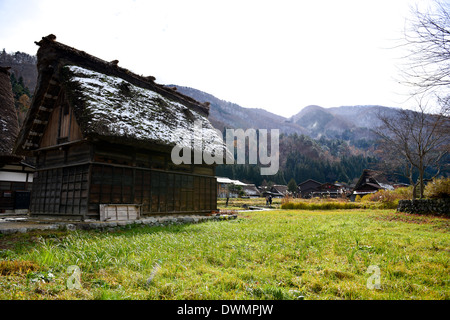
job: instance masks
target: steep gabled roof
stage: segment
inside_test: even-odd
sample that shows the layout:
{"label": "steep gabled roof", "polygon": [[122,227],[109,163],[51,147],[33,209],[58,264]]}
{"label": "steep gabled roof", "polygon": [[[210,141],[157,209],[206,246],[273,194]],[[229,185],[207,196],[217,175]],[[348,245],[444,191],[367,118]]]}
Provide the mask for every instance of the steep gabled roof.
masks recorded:
{"label": "steep gabled roof", "polygon": [[243,186],[244,192],[247,194],[245,195],[254,196],[260,196],[261,193],[255,185],[256,184],[248,184]]}
{"label": "steep gabled roof", "polygon": [[81,51],[55,41],[55,36],[49,35],[37,43],[40,47],[37,54],[38,62],[38,82],[30,109],[25,120],[16,145],[17,151],[25,153],[39,148],[40,141],[60,92],[64,91],[85,139],[97,139],[146,148],[152,145],[169,146],[177,145],[191,147],[191,140],[185,139],[194,135],[194,123],[201,123],[203,139],[203,151],[214,152],[214,148],[224,145],[221,138],[207,119],[209,112],[209,103],[202,104],[169,88],[154,82],[154,78],[140,76],[118,66],[117,61],[107,62]]}
{"label": "steep gabled roof", "polygon": [[389,182],[384,173],[378,171],[367,169],[365,169],[360,177],[358,181],[353,189],[353,191],[355,191],[359,190],[365,186],[368,186],[374,189],[386,189],[393,190],[393,185]]}
{"label": "steep gabled roof", "polygon": [[273,185],[271,189],[272,192],[277,192],[281,194],[285,194],[287,192],[288,188],[286,185]]}
{"label": "steep gabled roof", "polygon": [[306,180],[298,184],[298,186],[299,186],[303,185],[307,183],[311,183],[316,185],[319,186],[323,184],[317,181],[312,179],[307,179],[309,180]]}
{"label": "steep gabled roof", "polygon": [[13,155],[13,150],[16,138],[19,132],[18,120],[16,110],[14,104],[14,99],[11,86],[9,68],[4,67],[0,67],[0,156],[2,159],[1,163],[20,159],[19,157]]}
{"label": "steep gabled roof", "polygon": [[233,180],[229,178],[225,177],[216,177],[217,182],[223,184],[231,184],[243,186],[244,186],[248,185],[238,180]]}

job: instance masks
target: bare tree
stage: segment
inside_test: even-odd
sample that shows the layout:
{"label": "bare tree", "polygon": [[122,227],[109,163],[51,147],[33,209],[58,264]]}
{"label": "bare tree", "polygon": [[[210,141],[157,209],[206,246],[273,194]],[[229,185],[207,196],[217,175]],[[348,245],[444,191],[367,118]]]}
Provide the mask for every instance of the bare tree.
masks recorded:
{"label": "bare tree", "polygon": [[[420,199],[423,195],[425,175],[427,168],[434,167],[437,176],[441,171],[442,167],[449,165],[446,161],[449,153],[450,127],[449,113],[450,115],[450,4],[435,0],[432,10],[421,12],[417,7],[413,9],[413,18],[408,24],[402,46],[407,49],[406,64],[402,69],[403,83],[413,88],[411,95],[416,100],[418,106],[415,111],[399,109],[395,117],[391,117],[381,114],[377,115],[382,124],[376,132],[383,141],[383,150],[391,165],[402,170],[401,174],[407,177],[414,187],[413,200],[416,194],[416,188],[420,186]],[[419,178],[414,179],[415,173]]]}
{"label": "bare tree", "polygon": [[[382,124],[375,132],[382,139],[384,154],[391,166],[401,171],[401,174],[407,177],[413,187],[413,200],[416,195],[416,189],[419,185],[420,197],[423,198],[424,182],[431,179],[440,174],[442,167],[448,165],[445,160],[450,151],[450,118],[442,112],[433,114],[427,113],[427,107],[420,102],[418,109],[414,111],[403,109],[399,109],[393,118],[392,115],[378,114],[378,117]],[[425,173],[428,168],[436,168],[435,176],[425,180]],[[418,178],[414,180],[414,172],[418,172]]]}
{"label": "bare tree", "polygon": [[447,114],[449,110],[448,97],[448,92],[450,81],[450,4],[435,0],[433,10],[425,12],[421,12],[417,7],[413,9],[413,18],[408,24],[404,34],[405,34],[404,40],[401,46],[407,48],[406,64],[402,69],[402,74],[404,79],[403,83],[413,87],[414,88],[413,95],[424,96],[424,93],[436,96]]}

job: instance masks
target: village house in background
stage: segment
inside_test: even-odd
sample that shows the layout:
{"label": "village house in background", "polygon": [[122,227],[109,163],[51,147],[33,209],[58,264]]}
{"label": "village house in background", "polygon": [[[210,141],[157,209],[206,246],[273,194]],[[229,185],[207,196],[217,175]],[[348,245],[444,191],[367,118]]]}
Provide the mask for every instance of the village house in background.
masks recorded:
{"label": "village house in background", "polygon": [[316,191],[312,191],[311,195],[312,197],[331,198],[338,198],[346,196],[347,189],[346,185],[339,183],[323,183],[316,188]]}
{"label": "village house in background", "polygon": [[271,196],[274,198],[281,198],[290,195],[290,194],[288,191],[288,187],[285,185],[272,185],[271,187],[260,193],[265,197],[267,196]]}
{"label": "village house in background", "polygon": [[346,196],[351,193],[352,188],[348,185],[344,183],[328,183],[330,182],[323,183],[316,181],[312,179],[308,179],[298,185],[299,193],[301,198],[310,198],[314,197],[325,198],[342,198]]}
{"label": "village house in background", "polygon": [[384,173],[375,170],[365,169],[360,177],[353,190],[350,196],[350,200],[354,202],[358,195],[362,197],[362,196],[373,193],[377,192],[379,190],[394,190],[393,183],[389,182]]}
{"label": "village house in background", "polygon": [[243,190],[246,197],[251,198],[256,198],[261,197],[261,194],[259,190],[256,186],[255,184],[247,184],[243,186]]}
{"label": "village house in background", "polygon": [[88,54],[55,41],[56,36],[50,35],[37,43],[40,47],[37,53],[39,76],[32,103],[16,143],[16,153],[36,156],[36,173],[34,178],[30,209],[30,216],[82,220],[128,220],[150,215],[185,214],[209,214],[217,209],[217,190],[214,166],[205,164],[187,165],[175,165],[170,159],[173,146],[183,142],[182,137],[193,136],[194,121],[202,121],[203,151],[211,152],[221,141],[208,119],[209,104],[198,102],[169,88],[154,82],[154,77],[140,76],[118,66],[118,61],[107,62]]}
{"label": "village house in background", "polygon": [[279,198],[287,196],[292,196],[292,195],[288,190],[288,186],[286,185],[281,185],[270,183],[268,183],[264,181],[262,185],[261,185],[256,188],[259,190],[261,197],[263,197],[267,198],[268,196]]}
{"label": "village house in background", "polygon": [[27,163],[24,158],[13,153],[14,144],[19,132],[18,120],[14,102],[10,78],[9,68],[4,67],[0,67],[0,213],[15,213],[28,212],[30,200],[30,193],[32,186],[34,169],[32,165]]}
{"label": "village house in background", "polygon": [[[244,186],[246,186],[246,184],[238,180],[234,180],[224,177],[216,177],[217,181],[217,190],[218,198],[235,198],[239,197],[238,190],[240,189]],[[230,186],[240,186],[241,188],[233,188]]]}
{"label": "village house in background", "polygon": [[311,198],[313,193],[319,190],[317,189],[323,184],[319,182],[312,179],[309,179],[299,184],[298,185],[299,190],[301,198]]}
{"label": "village house in background", "polygon": [[249,184],[242,182],[238,180],[234,180],[224,177],[217,177],[217,185],[218,191],[217,189],[218,198],[233,198],[244,197],[251,198],[260,197],[261,194],[257,187],[253,184]]}
{"label": "village house in background", "polygon": [[[313,198],[347,198],[354,202],[357,195],[363,196],[367,194],[374,193],[381,189],[386,190],[392,190],[395,188],[408,186],[407,184],[399,183],[393,183],[389,182],[384,173],[368,169],[365,169],[359,179],[357,184],[353,186],[345,183],[323,183],[310,179],[298,184],[298,197],[306,199]],[[243,197],[266,197],[271,196],[272,198],[293,197],[297,197],[288,191],[288,187],[285,185],[264,184],[258,187],[253,184],[247,184],[240,181],[222,177],[217,177],[218,185],[218,198],[226,198],[227,194],[228,186],[233,184],[240,187],[244,190]],[[231,193],[228,191],[229,197],[239,197],[238,193]],[[258,189],[258,193],[253,191]]]}

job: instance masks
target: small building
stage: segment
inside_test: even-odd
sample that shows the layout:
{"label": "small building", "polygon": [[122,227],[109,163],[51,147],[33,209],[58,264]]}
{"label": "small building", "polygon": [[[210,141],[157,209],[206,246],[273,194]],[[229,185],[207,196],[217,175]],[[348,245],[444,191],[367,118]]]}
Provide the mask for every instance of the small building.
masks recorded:
{"label": "small building", "polygon": [[312,179],[309,179],[303,182],[298,185],[300,194],[302,198],[311,198],[313,193],[319,190],[319,188],[323,184]]}
{"label": "small building", "polygon": [[394,190],[393,183],[389,182],[385,174],[381,172],[369,169],[365,169],[359,179],[352,191],[350,195],[350,200],[355,201],[357,195],[362,196],[373,193],[377,192],[379,190]]}
{"label": "small building", "polygon": [[331,198],[337,198],[342,196],[345,195],[345,190],[344,188],[341,184],[325,183],[318,187],[316,191],[313,191],[311,195],[312,197]]}
{"label": "small building", "polygon": [[273,185],[270,190],[272,194],[272,197],[285,197],[287,194],[288,196],[288,187],[285,185]]}
{"label": "small building", "polygon": [[30,199],[30,191],[32,187],[34,169],[32,165],[27,163],[23,157],[15,155],[13,152],[15,141],[19,132],[18,120],[11,86],[9,68],[4,67],[0,67],[0,213],[18,213],[19,210],[27,212],[29,207]]}
{"label": "small building", "polygon": [[118,66],[118,60],[108,62],[58,42],[52,34],[35,43],[40,47],[37,53],[38,81],[34,96],[16,144],[16,153],[36,156],[36,167],[30,209],[30,216],[77,220],[122,220],[154,215],[207,214],[217,209],[217,186],[214,165],[200,164],[174,164],[170,157],[174,146],[183,143],[194,153],[193,144],[184,138],[194,136],[194,122],[201,122],[202,145],[194,151],[213,152],[224,143],[207,118],[209,113],[209,103],[201,103],[170,88],[153,82],[156,78],[140,76]]}
{"label": "small building", "polygon": [[255,184],[247,184],[243,186],[243,190],[244,192],[246,197],[252,198],[256,198],[261,197],[261,194],[257,187],[256,188]]}
{"label": "small building", "polygon": [[[225,177],[216,177],[217,181],[217,190],[218,198],[235,198],[239,197],[239,192],[238,194],[237,190],[242,188],[242,189],[245,193],[244,187],[248,185],[238,180],[233,180],[229,178]],[[239,186],[239,188],[233,188],[229,186]]]}
{"label": "small building", "polygon": [[284,185],[273,185],[269,187],[263,186],[260,190],[261,196],[266,197],[270,196],[273,198],[280,198],[284,197],[289,194],[288,189],[288,187]]}

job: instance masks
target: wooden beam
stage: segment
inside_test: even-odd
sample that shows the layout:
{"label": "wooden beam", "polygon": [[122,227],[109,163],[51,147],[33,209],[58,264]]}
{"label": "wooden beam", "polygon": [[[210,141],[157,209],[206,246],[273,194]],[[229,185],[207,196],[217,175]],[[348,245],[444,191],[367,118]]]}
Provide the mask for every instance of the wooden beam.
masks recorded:
{"label": "wooden beam", "polygon": [[45,106],[41,105],[38,110],[41,111],[45,112],[49,112],[49,113],[54,110],[51,108],[43,107]]}

